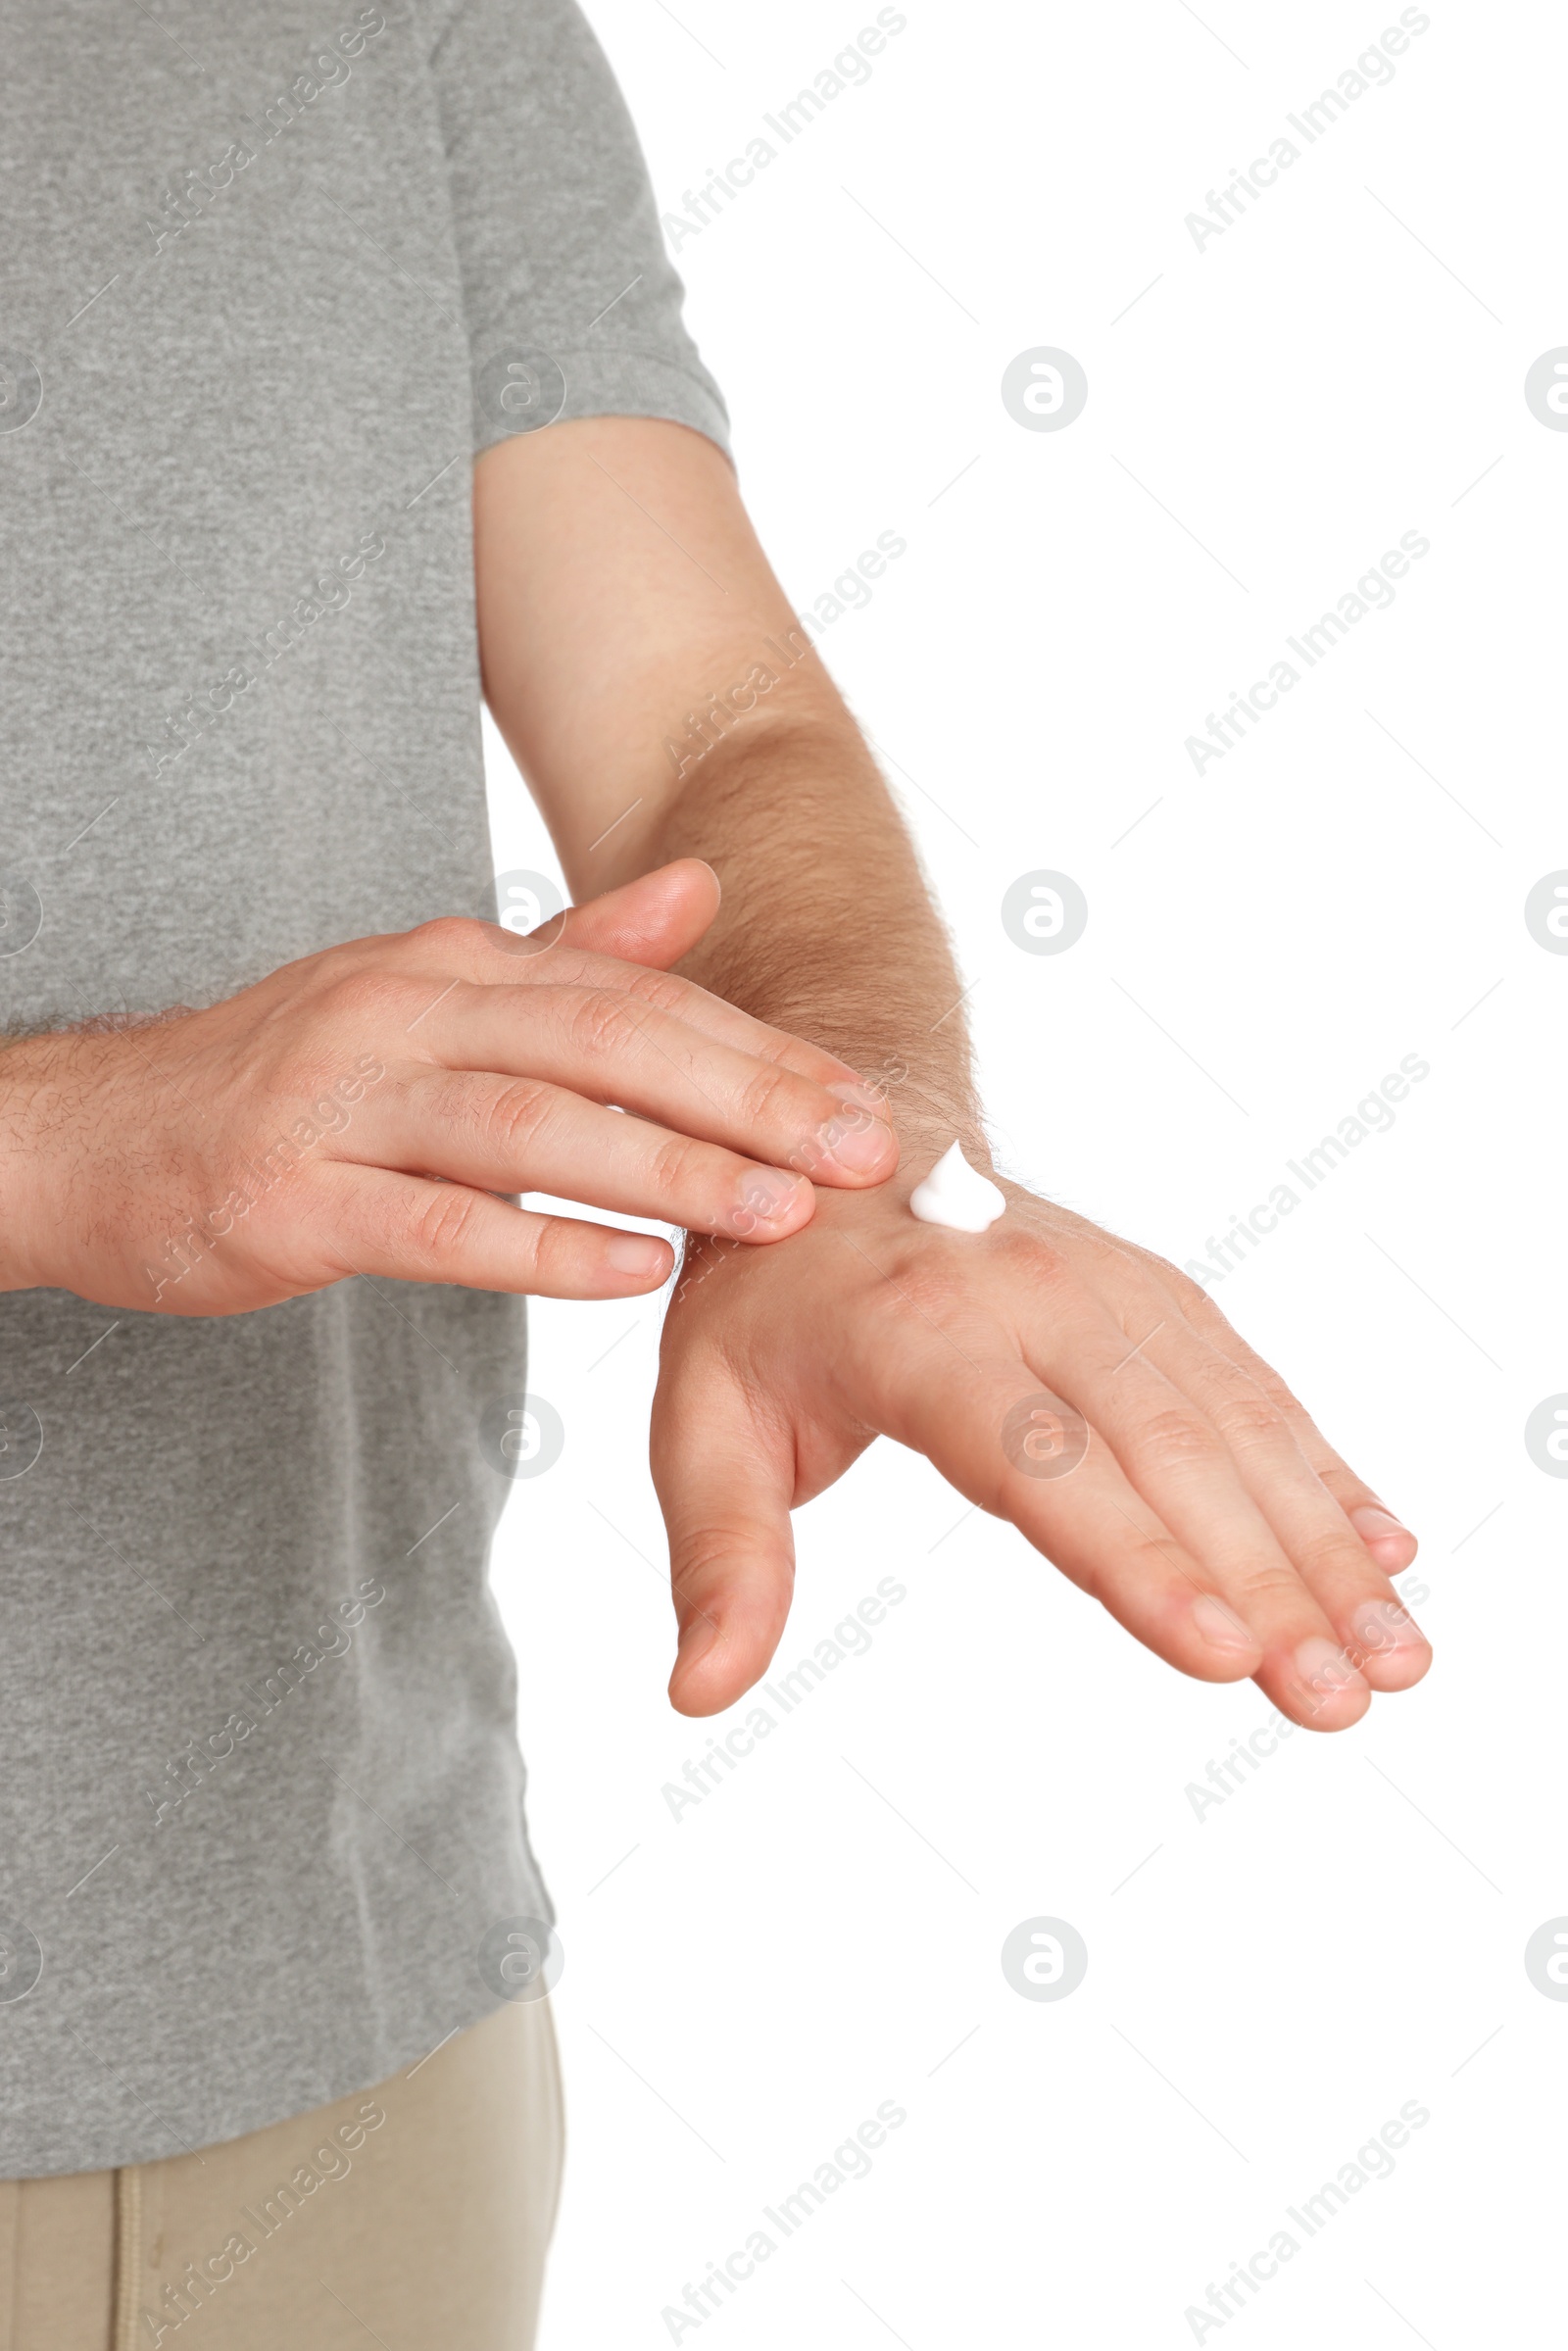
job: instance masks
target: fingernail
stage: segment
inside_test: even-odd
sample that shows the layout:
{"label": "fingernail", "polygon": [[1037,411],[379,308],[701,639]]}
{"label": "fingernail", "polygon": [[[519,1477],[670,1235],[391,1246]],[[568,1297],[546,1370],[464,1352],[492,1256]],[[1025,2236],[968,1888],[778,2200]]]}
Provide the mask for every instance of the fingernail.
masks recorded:
{"label": "fingernail", "polygon": [[1323,1637],[1311,1637],[1297,1647],[1294,1662],[1299,1679],[1321,1704],[1341,1694],[1359,1692],[1370,1694],[1369,1688],[1342,1650]]}
{"label": "fingernail", "polygon": [[868,1172],[891,1161],[895,1152],[895,1138],[887,1123],[863,1112],[854,1123],[831,1120],[823,1130],[823,1140],[832,1157],[840,1166],[857,1173]]}
{"label": "fingernail", "polygon": [[1216,1648],[1233,1653],[1256,1648],[1258,1644],[1244,1623],[1223,1603],[1211,1595],[1201,1594],[1192,1604],[1192,1618],[1204,1641]]}
{"label": "fingernail", "polygon": [[803,1192],[803,1179],[782,1173],[754,1170],[743,1179],[740,1198],[731,1216],[732,1229],[743,1235],[751,1232],[758,1224],[778,1222],[799,1207]]}
{"label": "fingernail", "polygon": [[1352,1508],[1348,1514],[1350,1522],[1363,1541],[1370,1543],[1392,1537],[1408,1538],[1409,1532],[1396,1517],[1381,1505],[1365,1504]]}
{"label": "fingernail", "polygon": [[1429,1645],[1417,1623],[1399,1601],[1378,1600],[1364,1604],[1351,1621],[1351,1629],[1358,1645],[1371,1655],[1425,1649]]}
{"label": "fingernail", "polygon": [[606,1263],[616,1272],[648,1279],[663,1270],[665,1245],[650,1237],[629,1233],[619,1233],[606,1242],[604,1252]]}

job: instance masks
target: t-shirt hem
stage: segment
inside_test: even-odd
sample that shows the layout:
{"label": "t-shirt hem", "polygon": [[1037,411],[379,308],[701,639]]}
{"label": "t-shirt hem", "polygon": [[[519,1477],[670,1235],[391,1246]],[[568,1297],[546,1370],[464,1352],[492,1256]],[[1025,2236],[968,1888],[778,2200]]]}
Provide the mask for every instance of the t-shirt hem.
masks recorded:
{"label": "t-shirt hem", "polygon": [[[607,415],[634,416],[680,423],[704,433],[733,465],[728,415],[715,387],[660,354],[635,349],[579,351],[549,346],[549,352],[564,377],[564,398],[554,421]],[[522,431],[545,429],[538,424],[509,425],[492,411],[484,416],[475,407],[474,456]]]}
{"label": "t-shirt hem", "polygon": [[477,1993],[455,2011],[442,2010],[440,2020],[397,2051],[390,2064],[378,2056],[373,2074],[354,2065],[330,2081],[322,2093],[278,2104],[276,2092],[216,2118],[198,2142],[182,2148],[172,2143],[172,2130],[150,2121],[88,2138],[74,2136],[64,2145],[59,2139],[18,2152],[0,2171],[0,2181],[94,2173],[164,2162],[182,2153],[194,2155],[295,2120],[306,2124],[314,2114],[359,2092],[367,2095],[425,2058],[454,2035],[476,2027],[504,2005],[504,1999]]}

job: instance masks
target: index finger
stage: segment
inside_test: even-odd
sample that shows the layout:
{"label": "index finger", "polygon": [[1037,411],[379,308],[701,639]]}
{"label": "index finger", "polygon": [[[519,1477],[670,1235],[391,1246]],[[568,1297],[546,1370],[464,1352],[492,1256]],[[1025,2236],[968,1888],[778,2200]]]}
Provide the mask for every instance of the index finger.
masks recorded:
{"label": "index finger", "polygon": [[868,1082],[851,1065],[816,1045],[758,1019],[713,993],[678,975],[573,945],[564,925],[574,908],[535,932],[519,936],[497,924],[466,917],[441,917],[398,938],[399,961],[427,959],[433,976],[465,978],[483,984],[538,984],[618,990],[640,1004],[676,1016],[711,1039],[820,1084]]}

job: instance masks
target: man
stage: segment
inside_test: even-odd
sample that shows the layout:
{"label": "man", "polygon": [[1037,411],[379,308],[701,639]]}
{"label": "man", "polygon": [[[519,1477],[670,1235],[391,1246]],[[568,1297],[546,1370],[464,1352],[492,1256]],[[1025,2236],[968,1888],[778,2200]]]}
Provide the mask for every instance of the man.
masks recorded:
{"label": "man", "polygon": [[[6,525],[0,1100],[0,1508],[6,1598],[0,2284],[11,2351],[138,2342],[527,2344],[560,2173],[560,2083],[526,1923],[550,1918],[523,1826],[513,1667],[485,1585],[486,1545],[527,1425],[520,1298],[646,1296],[675,1270],[666,1243],[514,1205],[534,1191],[686,1230],[652,1429],[680,1635],[670,1695],[692,1715],[728,1706],[764,1671],[790,1604],[790,1515],[883,1431],[921,1450],[1186,1673],[1257,1683],[1297,1722],[1336,1730],[1427,1667],[1391,1582],[1415,1545],[1207,1299],[1166,1264],[1008,1184],[1005,1215],[981,1236],[915,1221],[908,1197],[952,1142],[988,1166],[943,931],[874,764],[759,551],[729,467],[723,403],[687,337],[633,134],[574,0],[422,0],[412,12],[76,4],[4,10],[13,89],[0,448]],[[482,689],[551,826],[577,906],[522,941],[493,924],[478,726]]]}

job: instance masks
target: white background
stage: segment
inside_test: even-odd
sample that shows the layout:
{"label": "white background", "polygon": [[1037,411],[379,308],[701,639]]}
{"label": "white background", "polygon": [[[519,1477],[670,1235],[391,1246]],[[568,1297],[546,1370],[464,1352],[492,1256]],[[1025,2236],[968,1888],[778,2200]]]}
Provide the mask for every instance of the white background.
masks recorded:
{"label": "white background", "polygon": [[[956,934],[999,1155],[1021,1179],[1182,1261],[1202,1253],[1407,1054],[1430,1076],[1213,1294],[1424,1542],[1407,1589],[1439,1650],[1431,1680],[1336,1739],[1300,1734],[1201,1819],[1185,1790],[1269,1712],[1256,1689],[1191,1686],[1138,1649],[1006,1528],[971,1513],[923,1461],[883,1443],[798,1521],[801,1578],[781,1661],[793,1665],[888,1575],[907,1596],[752,1756],[677,1822],[661,1792],[713,1731],[667,1708],[672,1624],[644,1445],[660,1306],[538,1306],[530,1381],[564,1416],[563,1460],[515,1497],[495,1569],[519,1666],[534,1835],[561,1912],[569,2166],[541,2338],[545,2351],[603,2346],[1184,2345],[1209,2284],[1289,2228],[1301,2250],[1206,2342],[1458,2347],[1530,2338],[1556,2306],[1567,2011],[1526,1979],[1526,1937],[1568,1906],[1559,1788],[1564,1485],[1526,1456],[1526,1414],[1568,1384],[1560,1196],[1563,959],[1527,934],[1525,893],[1568,858],[1560,742],[1567,442],[1526,408],[1525,369],[1568,335],[1561,240],[1563,23],[1544,9],[1433,5],[1428,31],[1243,217],[1200,251],[1184,221],[1378,38],[1397,7],[1146,0],[1107,9],[908,2],[906,30],[718,220],[678,247],[694,331],[727,394],[748,502],[793,600],[808,605],[885,529],[909,548],[821,650],[879,747]],[[591,5],[671,210],[874,18],[852,1],[597,0]],[[1431,553],[1232,753],[1196,775],[1184,742],[1412,529]],[[718,2312],[674,2337],[662,2316],[887,2099],[907,2122]],[[1072,1921],[1090,1951],[1083,1987],[1057,2004],[1020,1999],[999,1965],[1008,1930],[1042,1913]],[[1021,429],[999,394],[1006,363],[1033,346],[1063,346],[1088,371],[1088,408],[1065,431]],[[1067,955],[1023,955],[999,921],[1007,884],[1044,866],[1081,883],[1091,919]],[[1311,2240],[1286,2218],[1409,2100],[1431,2120]],[[546,837],[492,735],[497,865],[553,868]]]}

